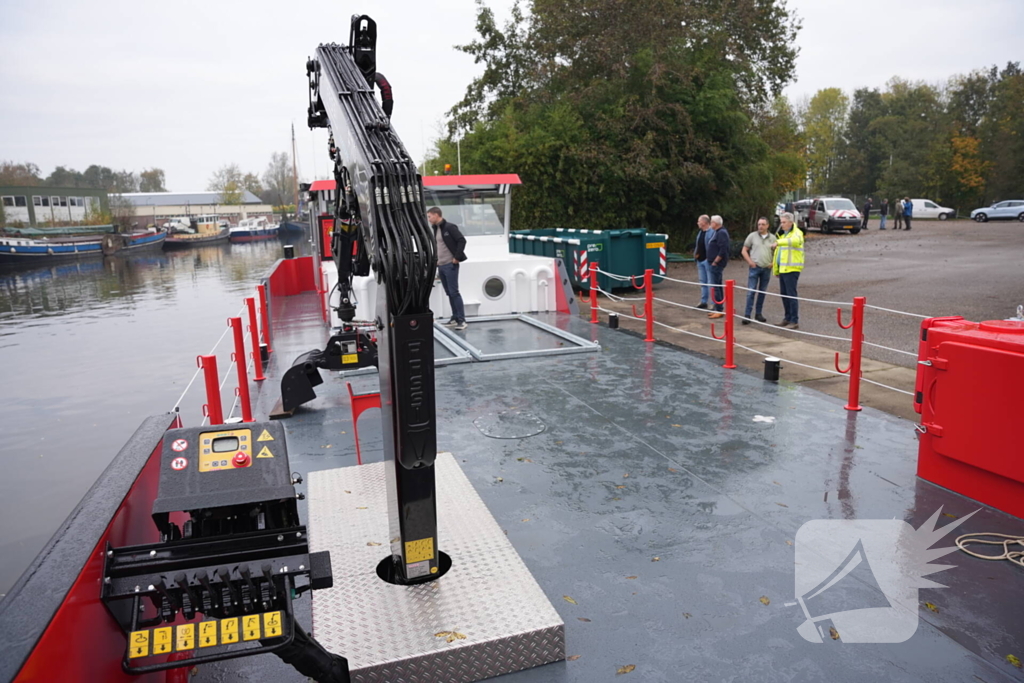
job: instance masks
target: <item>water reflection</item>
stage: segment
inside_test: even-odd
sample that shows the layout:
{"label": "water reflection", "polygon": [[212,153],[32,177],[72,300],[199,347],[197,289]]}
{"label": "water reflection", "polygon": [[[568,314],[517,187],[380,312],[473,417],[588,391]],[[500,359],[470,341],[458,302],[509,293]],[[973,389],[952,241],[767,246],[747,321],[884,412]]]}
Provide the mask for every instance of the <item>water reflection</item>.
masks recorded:
{"label": "water reflection", "polygon": [[[0,446],[0,595],[6,591],[145,417],[169,410],[195,371],[195,356],[209,351],[224,329],[225,319],[240,310],[244,296],[252,296],[254,283],[282,254],[282,241],[273,240],[243,244],[220,244],[179,251],[144,253],[33,266],[0,266],[0,406],[3,434]],[[196,412],[202,399],[194,390],[182,408]],[[310,253],[302,238],[291,237],[298,254]],[[228,345],[222,345],[221,368],[228,368]],[[231,405],[232,396],[225,390],[225,406]]]}

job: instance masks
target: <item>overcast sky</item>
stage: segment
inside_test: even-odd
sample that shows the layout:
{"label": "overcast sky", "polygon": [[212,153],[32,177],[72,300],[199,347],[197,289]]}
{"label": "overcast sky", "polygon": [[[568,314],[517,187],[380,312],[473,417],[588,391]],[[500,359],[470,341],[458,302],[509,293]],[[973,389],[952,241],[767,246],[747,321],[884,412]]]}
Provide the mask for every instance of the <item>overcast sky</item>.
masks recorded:
{"label": "overcast sky", "polygon": [[[393,123],[417,162],[437,134],[445,112],[458,100],[480,68],[452,47],[475,38],[474,0],[390,0],[378,3],[310,0],[300,4],[261,0],[245,2],[176,0],[171,2],[0,0],[0,160],[37,163],[45,176],[59,164],[80,170],[94,163],[120,169],[164,168],[169,190],[204,190],[213,171],[228,162],[262,175],[273,151],[290,151],[290,124],[295,123],[300,174],[305,181],[328,172],[324,133],[311,133],[305,126],[306,93],[305,60],[320,42],[347,42],[350,14],[365,11],[378,22],[378,67],[393,84],[396,102]],[[860,0],[789,0],[803,21],[795,82],[786,91],[795,101],[824,87],[882,87],[893,75],[937,83],[954,74],[1022,58],[1020,27],[1024,26],[1024,3],[1020,0]],[[487,0],[503,22],[512,0]]]}

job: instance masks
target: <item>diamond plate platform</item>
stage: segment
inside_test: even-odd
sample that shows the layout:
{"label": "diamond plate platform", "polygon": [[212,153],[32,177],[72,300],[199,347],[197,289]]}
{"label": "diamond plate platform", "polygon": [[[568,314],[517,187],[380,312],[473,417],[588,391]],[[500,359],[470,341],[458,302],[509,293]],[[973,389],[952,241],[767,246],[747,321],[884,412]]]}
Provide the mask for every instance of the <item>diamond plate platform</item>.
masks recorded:
{"label": "diamond plate platform", "polygon": [[[309,526],[312,551],[330,550],[335,587],[313,593],[313,627],[315,637],[329,650],[348,658],[353,681],[364,683],[426,682],[468,683],[565,659],[564,623],[450,453],[441,453],[437,458],[438,547],[452,558],[453,566],[445,576],[431,583],[408,587],[389,585],[377,577],[376,566],[389,552],[384,462],[315,472],[309,475]],[[440,632],[456,632],[465,639],[437,637]]]}

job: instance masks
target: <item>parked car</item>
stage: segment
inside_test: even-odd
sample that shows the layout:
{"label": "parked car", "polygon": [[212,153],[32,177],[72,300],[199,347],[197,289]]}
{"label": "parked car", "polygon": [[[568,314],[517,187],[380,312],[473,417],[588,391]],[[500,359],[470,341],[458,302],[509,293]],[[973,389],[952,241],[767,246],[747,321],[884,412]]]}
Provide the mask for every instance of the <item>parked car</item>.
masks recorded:
{"label": "parked car", "polygon": [[936,218],[940,220],[945,220],[955,218],[956,214],[956,210],[952,208],[940,206],[930,200],[924,199],[912,199],[913,209],[912,219],[929,218]]}
{"label": "parked car", "polygon": [[1009,200],[996,203],[988,207],[973,210],[970,215],[972,219],[978,222],[987,222],[988,220],[1011,219],[1015,219],[1024,222],[1024,200]]}
{"label": "parked car", "polygon": [[846,230],[853,234],[857,234],[861,231],[862,216],[852,201],[842,197],[824,197],[798,202],[795,207],[797,214],[797,224],[802,230],[815,229],[828,233],[839,230]]}

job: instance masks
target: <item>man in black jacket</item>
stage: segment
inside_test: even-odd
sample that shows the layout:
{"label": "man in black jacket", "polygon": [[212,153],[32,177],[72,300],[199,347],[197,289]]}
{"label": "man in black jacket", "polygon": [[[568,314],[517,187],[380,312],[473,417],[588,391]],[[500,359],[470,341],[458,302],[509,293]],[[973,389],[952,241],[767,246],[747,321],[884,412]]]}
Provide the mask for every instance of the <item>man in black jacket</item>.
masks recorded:
{"label": "man in black jacket", "polygon": [[709,235],[707,245],[706,258],[710,267],[711,281],[711,296],[714,307],[713,312],[709,313],[709,318],[724,318],[724,307],[723,272],[728,263],[730,255],[730,239],[727,231],[723,226],[723,220],[721,216],[715,215],[710,218],[711,229],[714,233]]}
{"label": "man in black jacket", "polygon": [[463,330],[467,327],[463,301],[458,286],[459,264],[467,259],[464,252],[466,240],[459,230],[457,225],[444,220],[441,209],[435,206],[430,208],[427,213],[428,222],[433,226],[437,245],[437,263],[439,276],[445,292],[448,295],[453,315],[447,324],[457,330]]}

